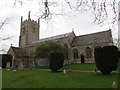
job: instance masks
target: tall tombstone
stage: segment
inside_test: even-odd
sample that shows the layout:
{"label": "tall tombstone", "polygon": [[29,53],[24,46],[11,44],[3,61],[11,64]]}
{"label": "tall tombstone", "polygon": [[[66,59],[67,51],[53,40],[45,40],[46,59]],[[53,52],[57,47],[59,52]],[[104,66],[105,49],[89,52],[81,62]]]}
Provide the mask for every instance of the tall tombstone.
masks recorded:
{"label": "tall tombstone", "polygon": [[18,70],[23,70],[24,68],[24,67],[23,63],[19,63],[18,68]]}
{"label": "tall tombstone", "polygon": [[10,67],[10,62],[7,62],[6,67],[6,69],[9,69]]}

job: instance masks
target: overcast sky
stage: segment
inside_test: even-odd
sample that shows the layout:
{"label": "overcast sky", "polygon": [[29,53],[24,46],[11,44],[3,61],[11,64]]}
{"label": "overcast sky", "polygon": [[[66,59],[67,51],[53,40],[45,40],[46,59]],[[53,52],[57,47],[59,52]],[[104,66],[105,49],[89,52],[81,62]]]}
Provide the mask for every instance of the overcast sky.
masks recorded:
{"label": "overcast sky", "polygon": [[[69,4],[64,3],[64,0],[60,1],[62,2],[63,2],[63,6],[55,4],[57,6],[52,6],[49,8],[52,13],[64,13],[64,15],[53,15],[51,20],[45,20],[41,19],[40,22],[40,38],[43,38],[48,37],[65,33],[71,32],[73,27],[75,33],[77,36],[80,35],[92,33],[102,31],[108,30],[109,28],[113,29],[112,25],[107,23],[107,22],[103,25],[98,25],[94,23],[93,22],[94,18],[92,14],[89,12],[82,12],[82,13],[71,11],[68,5]],[[25,2],[26,0],[22,0],[24,1],[24,3],[21,7],[20,3],[16,3],[16,6],[13,6],[15,0],[0,0],[0,13],[1,11],[0,18],[0,23],[2,23],[7,17],[6,24],[0,30],[0,37],[1,35],[3,39],[4,38],[11,37],[11,39],[5,40],[0,41],[0,49],[6,49],[6,51],[8,50],[12,43],[12,46],[14,46],[18,47],[20,31],[20,19],[22,15],[24,20],[28,18],[28,12],[31,11],[31,19],[36,20],[37,20],[39,15],[41,14],[44,9],[42,1],[44,1],[45,0],[41,0],[41,4],[37,2],[39,1],[37,0],[28,0],[28,2]],[[113,30],[112,29],[113,35],[113,37],[117,38],[117,28]],[[50,0],[53,1],[58,1],[60,0]],[[114,26],[117,27],[117,26],[118,25]],[[2,53],[1,51],[0,53]]]}

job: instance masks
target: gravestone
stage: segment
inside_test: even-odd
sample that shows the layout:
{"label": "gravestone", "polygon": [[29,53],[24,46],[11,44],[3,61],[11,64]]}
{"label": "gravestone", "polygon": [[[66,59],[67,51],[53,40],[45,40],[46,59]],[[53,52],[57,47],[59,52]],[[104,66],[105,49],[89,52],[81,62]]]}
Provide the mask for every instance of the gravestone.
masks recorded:
{"label": "gravestone", "polygon": [[64,68],[63,73],[65,76],[67,73],[67,72]]}
{"label": "gravestone", "polygon": [[116,82],[113,82],[112,84],[112,88],[118,88],[116,86]]}
{"label": "gravestone", "polygon": [[24,67],[23,63],[19,63],[18,68],[18,70],[23,70],[24,68]]}
{"label": "gravestone", "polygon": [[6,67],[6,69],[10,69],[10,62],[7,62]]}
{"label": "gravestone", "polygon": [[17,70],[13,70],[13,73],[17,72],[15,71]]}

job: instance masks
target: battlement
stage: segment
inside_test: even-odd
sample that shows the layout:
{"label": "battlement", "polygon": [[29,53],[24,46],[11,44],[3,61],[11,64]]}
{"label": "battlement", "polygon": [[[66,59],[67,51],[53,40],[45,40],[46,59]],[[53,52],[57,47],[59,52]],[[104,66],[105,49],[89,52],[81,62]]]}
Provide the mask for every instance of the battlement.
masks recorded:
{"label": "battlement", "polygon": [[23,24],[23,25],[29,22],[29,23],[36,24],[38,25],[39,23],[39,21],[32,20],[30,19],[31,20],[26,19],[20,23]]}
{"label": "battlement", "polygon": [[29,19],[25,19],[23,22],[23,17],[21,15],[21,25],[24,25],[30,23],[34,24],[39,25],[39,21],[40,22],[38,17],[38,21],[32,20],[30,17],[30,13],[29,11],[28,18]]}

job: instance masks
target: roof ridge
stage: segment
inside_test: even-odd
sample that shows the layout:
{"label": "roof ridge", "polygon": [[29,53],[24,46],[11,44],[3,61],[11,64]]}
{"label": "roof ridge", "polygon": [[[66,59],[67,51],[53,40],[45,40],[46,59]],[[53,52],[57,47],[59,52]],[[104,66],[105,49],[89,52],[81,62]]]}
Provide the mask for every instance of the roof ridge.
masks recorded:
{"label": "roof ridge", "polygon": [[104,31],[101,31],[92,33],[81,35],[75,37],[78,37],[90,35],[96,34],[103,33],[111,31],[112,30],[108,30]]}
{"label": "roof ridge", "polygon": [[[54,40],[55,37],[66,36],[64,35],[71,34],[73,32],[68,32],[70,33],[61,34],[53,36],[40,39],[32,42],[31,44],[35,43],[36,42],[42,40],[40,41],[47,39],[48,39],[48,40],[53,38]],[[61,38],[62,38],[63,37],[61,37]],[[57,39],[58,38],[56,38],[56,39]]]}
{"label": "roof ridge", "polygon": [[53,36],[44,38],[43,39],[54,37],[62,35],[64,35],[72,33],[73,32],[68,32],[70,33],[66,33]]}

